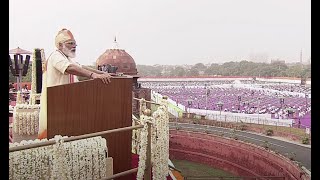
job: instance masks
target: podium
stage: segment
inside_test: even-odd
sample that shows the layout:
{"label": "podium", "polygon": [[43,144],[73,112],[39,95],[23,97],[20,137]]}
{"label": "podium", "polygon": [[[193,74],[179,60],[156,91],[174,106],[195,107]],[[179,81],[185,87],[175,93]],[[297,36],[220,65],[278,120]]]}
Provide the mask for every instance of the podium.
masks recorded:
{"label": "podium", "polygon": [[[119,77],[113,77],[110,84],[105,84],[99,79],[89,80],[63,85],[51,87],[47,88],[47,133],[48,139],[52,138],[56,135],[74,136],[125,127],[132,126],[132,88],[133,80],[131,76],[123,76]],[[124,131],[101,136],[107,139],[108,156],[113,158],[114,165],[113,163],[114,174],[131,169],[131,159],[132,131]],[[129,179],[128,176],[124,176],[118,179]]]}

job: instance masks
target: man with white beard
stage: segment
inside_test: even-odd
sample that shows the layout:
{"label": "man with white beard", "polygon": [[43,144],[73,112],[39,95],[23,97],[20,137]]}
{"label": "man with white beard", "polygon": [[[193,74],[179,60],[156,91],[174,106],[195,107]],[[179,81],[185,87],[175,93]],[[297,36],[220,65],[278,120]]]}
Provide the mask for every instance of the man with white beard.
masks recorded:
{"label": "man with white beard", "polygon": [[72,83],[77,81],[77,78],[74,76],[79,76],[86,77],[92,79],[100,79],[106,84],[110,83],[111,74],[91,68],[78,64],[71,59],[76,57],[76,48],[77,44],[71,32],[67,29],[63,29],[59,31],[55,38],[55,45],[57,49],[49,55],[46,61],[43,62],[42,89],[41,93],[40,106],[39,124],[38,139],[42,139],[47,138],[47,87],[57,86],[60,85]]}
{"label": "man with white beard", "polygon": [[71,59],[76,58],[76,47],[77,45],[72,33],[68,29],[63,29],[58,32],[55,38],[55,45],[57,49],[53,52],[49,56],[46,63],[47,77],[47,87],[55,86],[65,84],[72,83],[77,81],[75,75],[85,77],[92,79],[100,79],[106,84],[110,83],[111,75],[106,72],[101,71],[84,66],[82,66]]}

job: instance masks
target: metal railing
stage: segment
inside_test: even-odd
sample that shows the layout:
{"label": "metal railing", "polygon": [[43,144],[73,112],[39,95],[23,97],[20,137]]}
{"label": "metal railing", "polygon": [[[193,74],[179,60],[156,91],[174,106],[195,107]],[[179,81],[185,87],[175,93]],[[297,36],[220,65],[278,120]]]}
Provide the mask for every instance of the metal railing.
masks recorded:
{"label": "metal railing", "polygon": [[[104,131],[92,133],[76,136],[69,137],[64,139],[64,142],[68,142],[83,139],[89,138],[106,134],[108,134],[125,131],[139,129],[145,127],[142,125],[135,125],[137,126],[132,126],[120,128]],[[147,121],[148,125],[147,148],[146,155],[147,159],[146,160],[146,167],[144,175],[144,179],[147,180],[151,180],[152,175],[151,166],[151,123]],[[52,145],[56,143],[57,142],[53,140],[49,140],[49,141],[32,144],[25,145],[14,147],[10,147],[9,149],[9,153],[12,152],[28,149]],[[134,168],[113,175],[102,179],[100,180],[109,180],[124,176],[138,172],[138,168]],[[151,103],[157,105],[161,105],[161,104],[150,101],[143,100],[146,101],[144,102]],[[142,99],[134,98],[132,99],[136,100],[140,100]],[[166,99],[166,97],[163,98]]]}
{"label": "metal railing", "polygon": [[[136,126],[132,126],[121,128],[104,131],[93,133],[76,136],[69,137],[64,139],[64,142],[68,142],[77,140],[89,138],[106,134],[125,131],[135,129],[141,128],[144,126],[142,125],[138,125]],[[33,144],[18,146],[9,148],[9,152],[13,152],[22,150],[34,148],[51,145],[55,144],[57,142],[54,140],[48,140],[50,141],[41,142]]]}
{"label": "metal railing", "polygon": [[[144,100],[145,102],[157,105],[162,105],[160,104],[155,102]],[[142,99],[134,98],[132,99],[140,101]]]}
{"label": "metal railing", "polygon": [[[104,131],[87,134],[76,136],[69,137],[64,139],[64,142],[68,142],[77,140],[84,139],[97,136],[119,132],[143,128],[143,125],[138,125],[136,126],[132,126]],[[151,130],[151,126],[148,126],[148,140],[147,157],[147,161],[146,166],[145,175],[144,179],[149,180],[151,180]],[[56,143],[54,140],[48,140],[50,141],[36,143],[34,144],[24,145],[15,147],[11,147],[9,148],[9,152],[13,152],[28,149],[40,147],[45,146],[52,145]],[[116,178],[127,175],[132,174],[138,171],[138,168],[132,168],[134,169],[127,170],[102,179],[100,180],[107,180]]]}

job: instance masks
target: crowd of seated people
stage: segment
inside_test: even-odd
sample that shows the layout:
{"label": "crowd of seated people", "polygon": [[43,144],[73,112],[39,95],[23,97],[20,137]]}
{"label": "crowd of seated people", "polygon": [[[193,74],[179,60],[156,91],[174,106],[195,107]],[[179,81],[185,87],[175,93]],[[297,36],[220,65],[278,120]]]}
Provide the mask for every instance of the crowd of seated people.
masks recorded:
{"label": "crowd of seated people", "polygon": [[303,86],[296,84],[266,84],[261,87],[263,88],[273,89],[275,90],[282,91],[297,92],[306,94],[310,94],[311,93],[311,89],[312,88]]}
{"label": "crowd of seated people", "polygon": [[164,87],[184,87],[191,86],[189,87],[206,86],[219,85],[228,84],[232,84],[233,82],[233,80],[218,80],[214,81],[179,81],[157,82],[139,82],[145,87],[151,88]]}
{"label": "crowd of seated people", "polygon": [[[271,118],[284,119],[291,118],[300,120],[311,114],[311,99],[307,97],[296,96],[289,94],[281,94],[280,91],[290,89],[294,87],[293,91],[297,90],[299,92],[307,94],[311,90],[310,88],[300,87],[297,85],[274,84],[268,83],[264,88],[254,89],[239,88],[230,86],[226,87],[216,86],[211,85],[220,85],[221,83],[230,84],[233,82],[229,81],[224,81],[216,82],[212,81],[211,83],[205,82],[148,82],[142,82],[140,86],[149,88],[163,95],[167,95],[171,99],[187,107],[192,108],[204,109],[220,111],[220,108],[217,104],[219,101],[223,103],[221,110],[227,112],[253,114],[255,113],[264,114],[271,114]],[[190,100],[193,104],[189,104]],[[311,121],[310,119],[305,121]]]}

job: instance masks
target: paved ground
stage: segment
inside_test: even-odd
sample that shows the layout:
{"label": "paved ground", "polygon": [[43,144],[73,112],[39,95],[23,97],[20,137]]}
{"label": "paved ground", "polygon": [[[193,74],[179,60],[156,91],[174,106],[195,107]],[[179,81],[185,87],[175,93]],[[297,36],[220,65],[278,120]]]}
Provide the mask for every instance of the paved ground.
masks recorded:
{"label": "paved ground", "polygon": [[285,156],[291,155],[295,160],[299,162],[307,169],[311,172],[311,145],[306,145],[300,144],[275,137],[271,137],[259,134],[244,131],[240,131],[231,129],[204,125],[194,124],[170,122],[170,128],[178,127],[183,130],[188,130],[198,132],[206,132],[214,134],[222,134],[226,137],[232,137],[236,136],[240,140],[246,141],[261,146],[265,145],[266,140],[268,142],[270,149],[278,151],[281,154]]}

